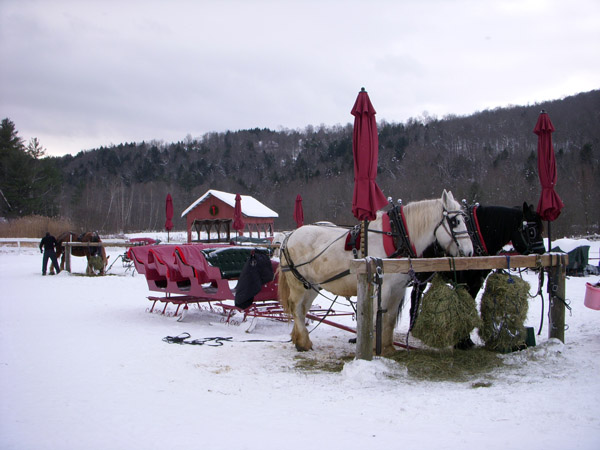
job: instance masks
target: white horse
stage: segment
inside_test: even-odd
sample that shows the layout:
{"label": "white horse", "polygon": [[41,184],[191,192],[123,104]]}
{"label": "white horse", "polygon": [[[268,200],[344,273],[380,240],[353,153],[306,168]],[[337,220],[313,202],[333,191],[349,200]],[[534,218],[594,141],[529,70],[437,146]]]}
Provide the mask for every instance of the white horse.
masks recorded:
{"label": "white horse", "polygon": [[[283,242],[280,255],[278,290],[279,300],[284,308],[293,318],[292,340],[298,351],[307,351],[313,348],[305,323],[307,313],[321,288],[337,295],[348,297],[357,296],[357,278],[347,273],[353,253],[345,250],[345,237],[349,230],[339,227],[307,225],[292,232]],[[468,234],[461,206],[454,198],[451,192],[444,191],[441,198],[410,203],[403,208],[407,231],[417,256],[436,241],[451,256],[465,255],[470,256],[474,251]],[[405,290],[410,280],[409,275],[389,273],[383,275],[382,294],[382,308],[388,311],[383,314],[382,348],[384,355],[393,352],[393,334],[404,300]],[[386,258],[382,230],[382,217],[385,213],[379,210],[376,220],[369,223],[368,256]]]}

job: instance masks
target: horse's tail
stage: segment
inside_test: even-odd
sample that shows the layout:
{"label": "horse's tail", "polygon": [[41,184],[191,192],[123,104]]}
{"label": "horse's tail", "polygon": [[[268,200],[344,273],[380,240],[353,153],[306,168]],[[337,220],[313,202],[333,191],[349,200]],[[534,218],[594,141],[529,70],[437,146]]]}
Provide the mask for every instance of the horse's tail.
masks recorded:
{"label": "horse's tail", "polygon": [[289,296],[290,298],[290,290],[286,275],[282,270],[280,264],[277,270],[278,288],[278,299],[284,310],[288,313],[290,313]]}

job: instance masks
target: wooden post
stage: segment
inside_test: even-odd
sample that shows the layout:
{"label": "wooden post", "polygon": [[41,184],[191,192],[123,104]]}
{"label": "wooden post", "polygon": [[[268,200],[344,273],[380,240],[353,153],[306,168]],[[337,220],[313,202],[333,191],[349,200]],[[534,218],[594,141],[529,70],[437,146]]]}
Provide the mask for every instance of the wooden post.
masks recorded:
{"label": "wooden post", "polygon": [[565,339],[565,290],[566,270],[565,255],[557,255],[559,259],[559,263],[555,266],[551,266],[549,270],[550,276],[548,280],[550,304],[549,311],[549,325],[548,338],[556,338],[560,340],[564,343]]}
{"label": "wooden post", "polygon": [[66,243],[65,244],[65,250],[64,248],[65,256],[65,270],[70,273],[71,273],[71,246]]}
{"label": "wooden post", "polygon": [[[373,360],[373,316],[372,285],[370,282],[368,273],[361,273],[357,275],[358,280],[357,291],[357,334],[356,359]],[[371,261],[367,259],[366,264],[371,266]],[[366,272],[372,273],[372,269]]]}

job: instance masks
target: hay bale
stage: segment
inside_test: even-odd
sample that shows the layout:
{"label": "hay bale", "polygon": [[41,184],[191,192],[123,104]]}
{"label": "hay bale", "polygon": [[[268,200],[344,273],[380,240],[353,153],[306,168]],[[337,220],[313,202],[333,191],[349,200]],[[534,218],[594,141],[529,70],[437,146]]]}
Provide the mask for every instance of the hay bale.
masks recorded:
{"label": "hay bale", "polygon": [[90,256],[89,260],[89,264],[91,268],[99,272],[103,270],[104,266],[104,262],[102,256],[98,255],[94,255],[96,256]]}
{"label": "hay bale", "polygon": [[418,315],[412,331],[413,336],[419,339],[425,344],[431,347],[442,348],[453,346],[470,334],[472,330],[480,324],[475,301],[462,285],[457,287],[446,284],[444,280],[440,275],[436,274],[433,279],[431,285],[423,297],[418,309]]}
{"label": "hay bale", "polygon": [[524,325],[528,310],[528,299],[530,284],[518,277],[512,277],[508,274],[500,272],[492,273],[487,279],[485,290],[481,300],[481,312],[482,326],[479,330],[479,334],[488,349],[500,352],[508,352],[525,344],[526,334]]}

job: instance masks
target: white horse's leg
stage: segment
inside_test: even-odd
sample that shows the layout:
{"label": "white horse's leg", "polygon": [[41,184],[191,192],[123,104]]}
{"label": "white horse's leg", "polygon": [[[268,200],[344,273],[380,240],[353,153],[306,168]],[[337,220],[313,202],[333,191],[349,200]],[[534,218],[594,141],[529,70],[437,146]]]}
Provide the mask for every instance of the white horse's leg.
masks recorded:
{"label": "white horse's leg", "polygon": [[310,308],[317,294],[313,289],[307,290],[303,286],[298,289],[298,287],[291,289],[291,297],[298,299],[294,304],[292,311],[294,324],[292,332],[292,340],[298,351],[307,351],[312,349],[312,345],[306,325],[306,315]]}
{"label": "white horse's leg", "polygon": [[[382,287],[382,308],[387,311],[383,314],[382,347],[382,355],[388,355],[396,351],[393,345],[394,339],[394,332],[396,325],[400,320],[408,278],[402,274],[389,274],[384,276]],[[377,313],[375,305],[375,314]]]}

